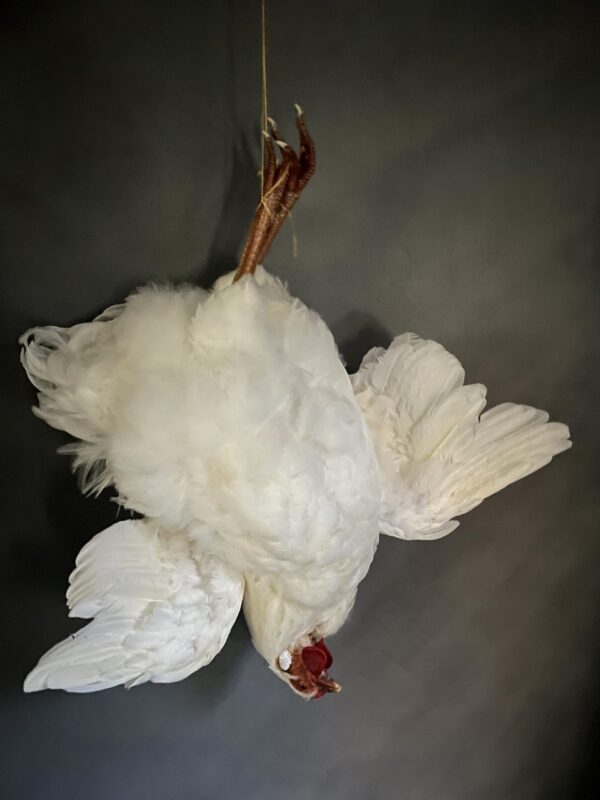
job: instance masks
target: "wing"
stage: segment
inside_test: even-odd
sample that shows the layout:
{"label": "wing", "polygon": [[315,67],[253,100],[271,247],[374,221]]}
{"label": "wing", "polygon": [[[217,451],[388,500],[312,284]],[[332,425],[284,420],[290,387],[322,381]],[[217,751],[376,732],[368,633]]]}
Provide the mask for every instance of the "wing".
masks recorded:
{"label": "wing", "polygon": [[211,661],[223,646],[240,609],[244,587],[242,578],[213,557],[197,558],[192,555],[187,537],[179,533],[165,533],[147,520],[119,522],[94,537],[80,552],[67,594],[70,617],[95,618],[86,626],[47,652],[26,679],[24,689],[28,692],[49,688],[78,692],[89,692],[124,684],[127,688],[147,681],[172,682],[180,680]]}
{"label": "wing", "polygon": [[553,456],[571,447],[567,425],[548,421],[547,413],[530,407],[506,403],[484,412],[486,389],[480,384],[464,386],[464,371],[458,360],[436,342],[423,340],[412,333],[396,337],[388,349],[376,348],[368,353],[352,380],[357,400],[362,409],[374,440],[381,471],[383,488],[380,526],[383,533],[406,539],[438,538],[452,532],[460,523],[453,517],[466,513],[490,495],[547,464]]}

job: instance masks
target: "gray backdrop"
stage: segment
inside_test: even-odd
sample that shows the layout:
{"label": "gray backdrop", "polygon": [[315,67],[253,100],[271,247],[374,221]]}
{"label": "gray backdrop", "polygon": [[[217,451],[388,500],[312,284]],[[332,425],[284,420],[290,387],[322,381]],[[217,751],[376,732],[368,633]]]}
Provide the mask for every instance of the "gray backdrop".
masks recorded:
{"label": "gray backdrop", "polygon": [[3,20],[1,171],[3,191],[2,432],[6,471],[3,483],[1,700],[5,740],[0,750],[2,798],[102,800],[268,799],[507,800],[596,797],[593,763],[598,708],[598,394],[598,192],[600,115],[594,47],[599,20],[577,3],[271,2],[271,110],[289,136],[293,134],[292,102],[302,102],[318,145],[319,170],[294,215],[300,255],[294,259],[287,225],[267,264],[330,324],[351,367],[366,349],[408,329],[438,340],[461,358],[471,381],[486,382],[492,403],[512,400],[538,405],[571,425],[576,447],[543,470],[475,509],[449,538],[428,544],[383,540],[351,620],[332,643],[343,694],[304,705],[267,671],[240,621],[214,664],[181,683],[75,697],[62,693],[20,694],[23,676],[46,648],[78,626],[66,617],[63,592],[77,552],[87,539],[115,519],[115,504],[79,497],[66,460],[53,453],[65,438],[30,415],[34,394],[18,365],[17,336],[31,324],[84,321],[141,283],[152,280],[209,282],[233,265],[257,197],[259,87],[258,2],[62,2],[18,2]]}

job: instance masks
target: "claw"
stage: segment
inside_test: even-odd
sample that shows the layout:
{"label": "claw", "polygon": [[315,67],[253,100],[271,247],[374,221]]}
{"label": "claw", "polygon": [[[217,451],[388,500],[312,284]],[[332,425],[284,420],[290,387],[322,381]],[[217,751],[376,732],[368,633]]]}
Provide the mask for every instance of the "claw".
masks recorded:
{"label": "claw", "polygon": [[308,131],[302,110],[297,104],[296,106],[297,113],[296,120],[296,126],[299,134],[300,142],[300,148],[299,157],[301,165],[301,174],[299,182],[299,192],[304,188],[314,173],[316,168],[316,152],[313,140]]}
{"label": "claw", "polygon": [[284,162],[290,162],[290,172],[288,184],[283,198],[281,210],[284,216],[288,213],[285,211],[287,194],[294,192],[297,185],[301,167],[299,156],[295,152],[291,146],[281,139],[276,139],[275,142],[279,148]]}
{"label": "claw", "polygon": [[267,117],[267,121],[272,135],[275,139],[281,139],[276,121],[271,117]]}
{"label": "claw", "polygon": [[[316,159],[314,143],[308,132],[301,107],[296,104],[296,125],[299,133],[300,145],[298,153],[290,146],[280,134],[276,123],[272,118],[268,118],[269,131],[262,132],[266,140],[265,162],[262,166],[263,172],[261,201],[255,213],[234,279],[236,282],[242,275],[254,272],[257,265],[263,261],[274,239],[301,193],[315,171]],[[281,161],[277,161],[274,144],[280,149]]]}

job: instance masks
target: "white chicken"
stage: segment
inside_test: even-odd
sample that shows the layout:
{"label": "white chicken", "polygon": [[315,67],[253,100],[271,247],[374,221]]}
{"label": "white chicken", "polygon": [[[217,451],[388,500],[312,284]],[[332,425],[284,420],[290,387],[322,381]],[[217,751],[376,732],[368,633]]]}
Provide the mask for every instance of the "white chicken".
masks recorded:
{"label": "white chicken", "polygon": [[[268,140],[263,195],[238,270],[219,279],[210,293],[194,287],[145,287],[92,321],[69,328],[37,327],[22,336],[22,362],[39,395],[38,416],[77,440],[63,449],[72,454],[85,492],[97,493],[114,484],[120,504],[144,517],[122,521],[93,537],[79,554],[67,595],[70,615],[93,621],[45,654],[25,680],[25,692],[51,688],[83,693],[115,686],[180,680],[211,661],[223,646],[242,606],[256,648],[277,676],[305,699],[340,689],[328,672],[332,660],[324,639],[337,631],[351,612],[358,586],[372,563],[380,532],[404,539],[438,538],[454,530],[461,515],[504,486],[540,468],[570,445],[568,429],[534,408],[506,403],[484,413],[485,386],[465,386],[461,364],[438,344],[407,333],[366,355],[358,372],[349,378],[327,325],[260,265],[275,234],[314,169],[314,149],[299,110],[300,151],[297,156],[274,129]],[[281,162],[274,157],[273,138],[282,150]]]}

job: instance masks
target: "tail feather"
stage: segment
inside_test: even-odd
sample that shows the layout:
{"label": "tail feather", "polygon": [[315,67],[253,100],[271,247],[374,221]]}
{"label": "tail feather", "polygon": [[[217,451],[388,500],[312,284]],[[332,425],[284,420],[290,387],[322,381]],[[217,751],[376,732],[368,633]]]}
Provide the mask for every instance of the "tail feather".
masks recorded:
{"label": "tail feather", "polygon": [[123,306],[113,306],[92,322],[65,328],[53,326],[33,328],[18,339],[22,346],[21,361],[30,381],[38,390],[38,406],[33,409],[34,413],[53,427],[64,431],[79,441],[61,448],[61,452],[74,456],[74,468],[79,470],[80,485],[85,492],[98,493],[112,482],[106,468],[105,437],[109,419],[109,399],[114,378],[114,368],[111,342],[113,321],[120,315]]}
{"label": "tail feather", "polygon": [[78,472],[82,491],[96,494],[115,481],[111,458],[119,413],[122,409],[124,396],[131,397],[132,374],[137,376],[136,387],[143,386],[144,379],[151,381],[156,372],[183,363],[189,350],[189,323],[206,294],[200,289],[183,285],[178,288],[149,286],[137,291],[123,304],[110,307],[94,320],[67,328],[52,326],[32,328],[20,338],[22,363],[30,380],[38,390],[38,406],[33,412],[53,427],[66,432],[77,440],[61,448],[60,452],[73,456],[73,466]]}

